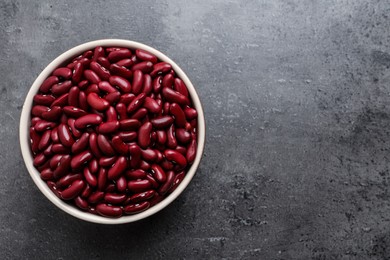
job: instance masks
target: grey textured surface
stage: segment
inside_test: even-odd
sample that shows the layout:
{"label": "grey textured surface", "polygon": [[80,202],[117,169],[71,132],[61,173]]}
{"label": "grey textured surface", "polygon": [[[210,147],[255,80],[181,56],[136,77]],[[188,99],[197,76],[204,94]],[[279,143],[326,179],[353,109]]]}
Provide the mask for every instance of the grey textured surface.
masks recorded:
{"label": "grey textured surface", "polygon": [[[0,0],[0,72],[1,76],[0,115],[1,124],[0,131],[0,254],[2,259],[184,259],[224,258],[229,259],[390,259],[390,175],[388,163],[390,143],[390,4],[387,0],[377,1],[310,1],[238,1],[149,1],[133,3],[129,1],[40,1]],[[207,143],[204,157],[197,175],[183,195],[162,212],[138,223],[118,226],[101,226],[80,221],[64,213],[51,204],[34,185],[23,163],[18,142],[18,126],[22,103],[34,79],[49,62],[67,49],[84,42],[103,38],[119,38],[135,40],[148,44],[167,54],[184,69],[196,87],[203,103],[207,122]]]}

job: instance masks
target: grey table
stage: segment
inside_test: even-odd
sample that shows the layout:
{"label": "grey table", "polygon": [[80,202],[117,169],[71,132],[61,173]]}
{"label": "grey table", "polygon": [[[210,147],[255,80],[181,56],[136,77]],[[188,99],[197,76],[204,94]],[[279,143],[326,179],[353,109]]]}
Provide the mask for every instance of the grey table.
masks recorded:
{"label": "grey table", "polygon": [[[0,110],[0,166],[0,259],[203,259],[214,258],[237,259],[390,259],[390,174],[389,169],[390,99],[390,2],[385,0],[369,1],[304,0],[300,1],[138,1],[42,1],[0,0]],[[22,104],[32,82],[44,67],[62,52],[83,42],[102,38],[122,38],[143,42],[163,51],[183,68],[195,85],[203,102],[207,123],[207,142],[203,161],[192,183],[177,200],[161,212],[141,222],[116,226],[105,226],[82,222],[64,213],[51,204],[34,185],[23,163],[18,142],[18,127]]]}

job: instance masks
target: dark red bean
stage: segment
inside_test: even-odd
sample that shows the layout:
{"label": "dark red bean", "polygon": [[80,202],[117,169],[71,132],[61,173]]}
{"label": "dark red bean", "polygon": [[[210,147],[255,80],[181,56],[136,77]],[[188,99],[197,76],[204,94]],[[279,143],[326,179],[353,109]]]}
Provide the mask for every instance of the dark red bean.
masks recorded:
{"label": "dark red bean", "polygon": [[54,179],[53,171],[49,168],[44,169],[42,172],[41,170],[40,176],[42,180],[46,181],[50,181]]}
{"label": "dark red bean", "polygon": [[175,150],[181,154],[185,156],[187,151],[187,149],[185,147],[181,146],[178,145]]}
{"label": "dark red bean", "polygon": [[53,106],[49,111],[45,112],[42,113],[41,117],[46,120],[49,121],[57,121],[59,119],[62,114],[62,108],[58,106]]}
{"label": "dark red bean", "polygon": [[79,98],[79,103],[80,109],[85,110],[83,111],[87,111],[89,106],[88,107],[87,97],[84,91],[80,91]]}
{"label": "dark red bean", "polygon": [[70,187],[66,189],[61,192],[61,198],[65,200],[69,200],[73,199],[79,195],[81,193],[85,186],[85,182],[82,180],[77,180],[73,182]]}
{"label": "dark red bean", "polygon": [[142,71],[138,70],[135,70],[134,72],[132,84],[133,92],[136,95],[140,94],[142,92],[143,84],[143,75]]}
{"label": "dark red bean", "polygon": [[72,87],[73,86],[72,81],[68,80],[66,81],[57,83],[52,86],[51,91],[54,95],[58,96],[66,93],[69,92],[69,91]]}
{"label": "dark red bean", "polygon": [[133,76],[133,72],[125,67],[117,64],[112,64],[110,67],[110,72],[111,70],[112,74],[120,76],[127,79],[131,78]]}
{"label": "dark red bean", "polygon": [[59,144],[53,144],[51,148],[52,153],[57,154],[67,154],[71,151],[68,147],[62,146],[64,145],[57,143]]}
{"label": "dark red bean", "polygon": [[174,78],[172,74],[167,74],[163,77],[162,82],[162,87],[165,88],[172,88],[173,82],[174,82]]}
{"label": "dark red bean", "polygon": [[75,107],[79,107],[79,97],[80,91],[79,87],[75,86],[70,89],[68,97],[68,104],[71,106]]}
{"label": "dark red bean", "polygon": [[120,129],[126,131],[131,131],[138,130],[141,125],[140,121],[136,119],[126,119],[119,121],[120,125]]}
{"label": "dark red bean", "polygon": [[93,192],[88,198],[89,199],[87,199],[89,203],[94,204],[95,204],[101,201],[102,200],[103,200],[105,193],[101,191],[95,191],[97,192]]}
{"label": "dark red bean", "polygon": [[148,73],[152,71],[153,69],[153,63],[149,61],[144,61],[142,62],[141,62],[132,66],[132,71],[137,71],[137,70],[142,72],[143,73]]}
{"label": "dark red bean", "polygon": [[143,160],[141,160],[139,166],[139,168],[145,171],[149,170],[151,167],[151,165],[147,162]]}
{"label": "dark red bean", "polygon": [[97,128],[98,133],[103,134],[109,134],[117,131],[118,130],[120,126],[119,121],[108,121],[110,122],[106,122],[99,125],[98,130]]}
{"label": "dark red bean", "polygon": [[42,117],[42,114],[48,111],[50,111],[50,108],[46,106],[36,105],[32,107],[31,113],[32,115],[38,117]]}
{"label": "dark red bean", "polygon": [[162,109],[160,105],[153,99],[149,97],[146,97],[144,102],[143,107],[145,107],[148,111],[152,113],[157,114],[161,113]]}
{"label": "dark red bean", "polygon": [[185,157],[182,154],[175,150],[169,149],[168,149],[164,151],[164,154],[167,160],[171,161],[179,165],[182,169],[186,167],[187,165],[187,161]]}
{"label": "dark red bean", "polygon": [[98,158],[102,157],[102,153],[99,148],[97,140],[97,134],[95,133],[91,133],[89,139],[89,146],[91,150],[91,151],[96,158]]}
{"label": "dark red bean", "polygon": [[46,130],[43,134],[38,144],[38,148],[39,150],[43,150],[48,147],[51,143],[51,130]]}
{"label": "dark red bean", "polygon": [[157,63],[157,57],[152,54],[148,52],[143,50],[137,49],[135,53],[138,59],[145,61],[149,61],[153,63]]}
{"label": "dark red bean", "polygon": [[153,206],[157,204],[163,200],[164,198],[164,196],[162,196],[158,194],[156,195],[149,201],[151,207],[152,206]]}
{"label": "dark red bean", "polygon": [[97,140],[99,148],[103,153],[104,154],[108,156],[114,156],[115,154],[115,152],[112,147],[108,139],[104,135],[100,134],[99,134],[97,138]]}
{"label": "dark red bean", "polygon": [[121,96],[119,100],[119,103],[123,103],[124,104],[127,106],[128,105],[134,100],[136,96],[134,94],[130,93],[128,93],[121,95]]}
{"label": "dark red bean", "polygon": [[132,54],[130,50],[126,49],[121,49],[119,50],[113,51],[109,53],[108,57],[107,57],[110,62],[113,63],[114,63],[127,58],[131,58]]}
{"label": "dark red bean", "polygon": [[97,60],[97,62],[101,65],[106,69],[109,70],[110,68],[111,63],[109,62],[107,58],[103,57],[99,57]]}
{"label": "dark red bean", "polygon": [[150,203],[147,201],[146,201],[139,203],[135,204],[131,204],[124,207],[124,210],[125,214],[134,214],[139,213],[146,210],[150,207]]}
{"label": "dark red bean", "polygon": [[110,105],[108,101],[100,97],[95,93],[90,93],[89,95],[88,93],[87,100],[88,104],[93,108],[99,111],[104,111],[109,108]]}
{"label": "dark red bean", "polygon": [[125,67],[129,67],[133,65],[134,63],[135,62],[131,59],[123,59],[115,63],[117,64],[117,65]]}
{"label": "dark red bean", "polygon": [[58,127],[58,132],[59,138],[62,144],[67,147],[71,147],[75,141],[74,140],[68,126],[64,124],[60,124]]}
{"label": "dark red bean", "polygon": [[56,144],[60,142],[58,134],[58,128],[56,127],[52,129],[51,134],[51,138],[54,144],[55,142]]}
{"label": "dark red bean", "polygon": [[176,134],[175,136],[178,141],[183,144],[188,144],[186,143],[190,142],[191,138],[191,134],[184,129],[182,128],[177,128],[175,132]]}
{"label": "dark red bean", "polygon": [[88,150],[86,150],[74,156],[71,161],[71,166],[73,169],[77,169],[81,168],[84,164],[91,160],[93,157],[92,153]]}
{"label": "dark red bean", "polygon": [[158,164],[153,164],[151,167],[153,176],[158,182],[163,183],[166,181],[166,175],[164,171],[161,167],[162,166],[156,165]]}
{"label": "dark red bean", "polygon": [[87,115],[87,112],[82,109],[72,106],[66,106],[62,109],[65,114],[70,117],[78,118],[82,116]]}
{"label": "dark red bean", "polygon": [[168,115],[170,111],[170,105],[172,105],[168,102],[165,102],[163,106],[163,113],[161,114],[166,115]]}
{"label": "dark red bean", "polygon": [[157,194],[156,193],[154,190],[151,190],[140,193],[135,194],[129,198],[132,203],[138,203],[142,201],[145,201],[150,199]]}
{"label": "dark red bean", "polygon": [[152,123],[148,122],[146,122],[139,128],[138,133],[138,142],[139,146],[145,149],[149,146],[151,139],[150,141],[150,137],[152,129]]}
{"label": "dark red bean", "polygon": [[189,96],[187,88],[184,82],[179,78],[175,78],[174,81],[174,87],[173,89],[183,95],[188,98]]}
{"label": "dark red bean", "polygon": [[135,144],[133,144],[129,146],[129,152],[131,157],[130,158],[130,166],[133,168],[135,168],[140,164],[141,160],[141,150],[139,146]]}
{"label": "dark red bean", "polygon": [[174,171],[168,171],[166,181],[159,189],[158,192],[161,195],[163,195],[172,187],[175,176],[175,175]]}
{"label": "dark red bean", "polygon": [[120,136],[114,136],[112,139],[112,146],[116,152],[117,152],[122,155],[127,155],[129,150],[128,146],[123,142]]}
{"label": "dark red bean", "polygon": [[170,126],[174,121],[174,119],[170,116],[159,116],[161,117],[154,118],[150,120],[150,121],[154,128],[159,129],[164,129]]}
{"label": "dark red bean", "polygon": [[92,61],[97,61],[99,57],[103,57],[105,56],[105,52],[103,47],[99,46],[98,46],[96,47],[95,48],[93,54]]}
{"label": "dark red bean", "polygon": [[168,190],[168,193],[172,193],[179,185],[181,183],[185,176],[185,172],[183,171],[177,174],[176,175],[173,181],[172,187]]}
{"label": "dark red bean", "polygon": [[59,198],[61,198],[61,191],[57,190],[57,188],[54,182],[50,181],[47,181],[47,184],[50,190]]}
{"label": "dark red bean", "polygon": [[170,88],[163,88],[162,90],[162,94],[167,101],[173,103],[177,103],[181,105],[189,105],[189,99],[180,93]]}
{"label": "dark red bean", "polygon": [[154,162],[157,158],[157,152],[156,154],[155,150],[148,148],[150,149],[141,150],[141,154],[143,159],[147,161]]}
{"label": "dark red bean", "polygon": [[67,187],[71,184],[76,180],[81,180],[82,178],[81,174],[67,174],[59,179],[56,183],[57,188],[62,188]]}
{"label": "dark red bean", "polygon": [[128,189],[132,192],[137,193],[146,191],[150,189],[151,187],[151,183],[148,181],[150,180],[132,180],[128,182]]}
{"label": "dark red bean", "polygon": [[172,124],[168,130],[167,131],[167,145],[168,147],[173,149],[176,148],[177,144],[177,141],[175,135],[175,128],[173,124]]}
{"label": "dark red bean", "polygon": [[112,86],[109,82],[105,81],[101,81],[100,83],[99,81],[98,88],[101,90],[105,92],[110,93],[118,92],[118,90]]}
{"label": "dark red bean", "polygon": [[[47,157],[49,157],[53,155],[53,152],[51,150],[52,146],[51,142],[43,151],[43,154]],[[50,141],[52,140],[50,139],[49,139]]]}
{"label": "dark red bean", "polygon": [[172,67],[169,63],[163,62],[158,63],[154,64],[152,72],[149,74],[153,77],[157,76],[157,75],[169,72],[172,68]]}
{"label": "dark red bean", "polygon": [[57,98],[51,105],[51,107],[58,106],[63,107],[67,105],[68,105],[68,99],[69,93],[65,93],[67,94],[64,94]]}
{"label": "dark red bean", "polygon": [[118,206],[112,206],[105,204],[98,204],[96,207],[96,209],[97,213],[101,215],[101,216],[108,217],[118,218],[122,216],[122,208]]}
{"label": "dark red bean", "polygon": [[89,169],[92,174],[96,174],[98,172],[99,168],[98,160],[97,159],[93,159],[89,162],[88,167]]}
{"label": "dark red bean", "polygon": [[83,210],[87,210],[89,207],[88,202],[84,199],[81,197],[79,196],[75,198],[74,201],[74,202],[76,205],[77,206],[81,209]]}
{"label": "dark red bean", "polygon": [[126,199],[127,198],[125,194],[124,194],[106,193],[104,197],[105,202],[111,204],[122,204]]}
{"label": "dark red bean", "polygon": [[127,161],[126,157],[122,156],[119,156],[114,165],[108,170],[108,174],[107,176],[109,180],[117,180],[120,176],[125,170],[127,166]]}
{"label": "dark red bean", "polygon": [[48,93],[54,84],[56,84],[60,81],[59,80],[57,76],[51,76],[44,80],[41,86],[40,87],[39,91],[44,93]]}
{"label": "dark red bean", "polygon": [[42,153],[38,154],[35,158],[34,157],[33,164],[35,167],[43,165],[47,160],[47,157]]}
{"label": "dark red bean", "polygon": [[89,85],[89,84],[88,80],[83,80],[81,81],[77,84],[80,90],[85,90]]}
{"label": "dark red bean", "polygon": [[98,115],[94,114],[89,114],[76,119],[75,123],[75,127],[79,129],[82,129],[88,127],[86,126],[95,125],[99,125],[102,121],[102,117]]}
{"label": "dark red bean", "polygon": [[148,74],[144,74],[142,92],[146,94],[146,95],[150,95],[152,92],[153,91],[152,80],[151,76]]}
{"label": "dark red bean", "polygon": [[135,169],[137,170],[130,170],[126,171],[126,174],[125,172],[127,178],[131,180],[133,180],[144,179],[146,176],[146,172],[144,170],[140,169]]}
{"label": "dark red bean", "polygon": [[172,170],[174,167],[173,163],[164,158],[160,163],[159,163],[164,170]]}
{"label": "dark red bean", "polygon": [[121,193],[124,193],[126,191],[127,187],[127,182],[125,177],[123,176],[122,175],[119,179],[118,178],[116,182],[116,186],[117,190]]}
{"label": "dark red bean", "polygon": [[90,70],[85,70],[84,72],[84,76],[90,83],[94,84],[98,84],[101,80],[100,78],[94,71]]}
{"label": "dark red bean", "polygon": [[78,139],[76,140],[74,144],[73,144],[71,149],[73,154],[77,154],[81,152],[87,148],[89,143],[89,133],[85,132],[87,133],[82,134],[82,136]]}
{"label": "dark red bean", "polygon": [[167,140],[167,136],[166,132],[162,130],[158,130],[157,132],[156,130],[157,138],[157,142],[162,145],[164,145],[165,144]]}
{"label": "dark red bean", "polygon": [[117,87],[124,93],[130,93],[132,89],[131,86],[130,82],[126,80],[126,79],[119,76],[111,76],[109,79],[110,84]]}
{"label": "dark red bean", "polygon": [[133,131],[127,131],[125,132],[119,132],[118,135],[124,143],[125,142],[131,142],[137,139],[137,132]]}
{"label": "dark red bean", "polygon": [[94,53],[90,50],[87,51],[86,51],[82,54],[82,58],[84,58],[88,59],[92,58],[93,54]]}
{"label": "dark red bean", "polygon": [[85,179],[90,186],[95,187],[97,186],[97,179],[91,172],[88,167],[85,167],[83,171],[83,174]]}
{"label": "dark red bean", "polygon": [[158,163],[162,161],[164,157],[163,158],[163,154],[158,150],[155,150],[156,154],[156,162]]}
{"label": "dark red bean", "polygon": [[[101,65],[98,63],[94,61],[93,60],[90,64],[90,69],[94,72],[95,72],[99,79],[100,78],[102,80],[107,81],[111,75],[109,71]],[[94,82],[92,82],[96,84],[98,83]],[[83,72],[86,73],[86,72],[87,71]],[[88,79],[87,76],[86,78]]]}
{"label": "dark red bean", "polygon": [[140,120],[146,116],[148,112],[147,109],[143,108],[141,108],[137,110],[131,117],[132,119],[136,119]]}
{"label": "dark red bean", "polygon": [[76,130],[75,123],[75,119],[71,118],[70,117],[67,121],[68,126],[69,126],[74,137],[79,138],[82,136],[82,132],[80,132],[77,128]]}
{"label": "dark red bean", "polygon": [[176,103],[174,103],[170,105],[170,112],[175,118],[175,122],[176,126],[181,127],[185,127],[186,123],[186,118],[184,113],[180,106]]}
{"label": "dark red bean", "polygon": [[116,91],[117,92],[113,92],[108,94],[103,98],[111,105],[112,105],[116,103],[120,100],[121,94],[120,96],[120,92]]}
{"label": "dark red bean", "polygon": [[116,121],[118,120],[118,116],[116,111],[114,107],[110,106],[106,111],[106,118],[107,122]]}
{"label": "dark red bean", "polygon": [[38,121],[35,125],[34,128],[36,132],[41,132],[45,131],[49,129],[53,129],[57,124],[53,122],[49,122],[44,120],[42,120]]}
{"label": "dark red bean", "polygon": [[35,105],[49,106],[54,102],[55,98],[54,96],[50,95],[46,95],[36,94],[33,99]]}
{"label": "dark red bean", "polygon": [[142,93],[140,94],[134,98],[128,106],[127,109],[127,113],[131,113],[135,111],[142,106],[145,100],[146,96],[146,94],[144,93]]}
{"label": "dark red bean", "polygon": [[58,166],[60,162],[60,161],[64,155],[62,154],[55,154],[50,160],[50,161],[49,165],[50,169],[55,170]]}
{"label": "dark red bean", "polygon": [[187,148],[186,159],[188,163],[188,164],[192,164],[195,159],[197,147],[197,144],[195,139],[192,139],[190,143]]}
{"label": "dark red bean", "polygon": [[159,76],[155,78],[152,83],[154,93],[160,93],[160,92],[162,88],[162,79],[163,77],[161,76]]}
{"label": "dark red bean", "polygon": [[102,191],[103,190],[105,189],[107,182],[107,170],[105,168],[101,167],[99,170],[98,177],[98,189]]}
{"label": "dark red bean", "polygon": [[80,82],[84,71],[83,65],[79,62],[74,65],[73,72],[72,81],[77,84]]}

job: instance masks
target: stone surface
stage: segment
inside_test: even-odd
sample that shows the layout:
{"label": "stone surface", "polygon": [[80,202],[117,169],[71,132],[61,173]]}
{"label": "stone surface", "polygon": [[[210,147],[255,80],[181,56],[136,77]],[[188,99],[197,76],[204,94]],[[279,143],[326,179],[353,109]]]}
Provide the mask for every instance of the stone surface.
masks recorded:
{"label": "stone surface", "polygon": [[[267,1],[138,1],[42,1],[0,0],[0,121],[0,209],[0,254],[2,259],[204,259],[214,258],[235,259],[390,259],[390,226],[390,174],[388,165],[390,144],[390,4],[387,0],[369,1],[358,0],[352,1],[283,0]],[[184,69],[196,87],[203,103],[207,122],[207,142],[204,157],[197,175],[182,196],[163,211],[139,223],[115,226],[104,226],[82,222],[57,209],[35,187],[23,163],[18,142],[18,127],[22,104],[32,82],[49,62],[67,49],[84,42],[102,38],[119,38],[135,40],[148,44],[167,54]]]}

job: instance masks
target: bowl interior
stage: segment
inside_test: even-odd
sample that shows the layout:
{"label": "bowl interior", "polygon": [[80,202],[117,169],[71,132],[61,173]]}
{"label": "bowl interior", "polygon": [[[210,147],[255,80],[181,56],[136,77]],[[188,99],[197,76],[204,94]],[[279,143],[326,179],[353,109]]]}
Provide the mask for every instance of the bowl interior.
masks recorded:
{"label": "bowl interior", "polygon": [[[23,106],[20,122],[20,142],[22,154],[28,171],[34,182],[41,191],[51,202],[64,211],[75,217],[86,221],[103,224],[119,224],[133,222],[147,217],[163,209],[179,196],[188,185],[195,174],[200,162],[203,152],[205,140],[205,121],[201,103],[194,87],[186,75],[175,62],[159,51],[149,46],[134,41],[114,39],[107,39],[89,42],[75,47],[62,54],[50,63],[35,80],[28,93]],[[197,151],[196,157],[193,163],[182,182],[172,193],[159,203],[145,211],[134,215],[124,216],[117,218],[107,218],[82,211],[75,207],[63,201],[53,194],[44,181],[40,178],[40,174],[37,169],[33,166],[33,156],[30,147],[29,129],[31,117],[30,112],[32,107],[34,95],[38,92],[39,88],[42,83],[51,73],[56,68],[85,51],[95,48],[97,46],[101,46],[106,47],[110,46],[123,47],[134,49],[143,49],[153,54],[163,61],[170,63],[178,76],[183,80],[187,87],[191,97],[194,106],[198,113],[198,121],[197,132],[198,136]]]}

